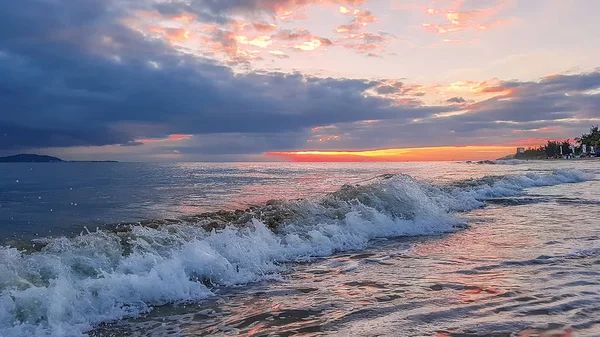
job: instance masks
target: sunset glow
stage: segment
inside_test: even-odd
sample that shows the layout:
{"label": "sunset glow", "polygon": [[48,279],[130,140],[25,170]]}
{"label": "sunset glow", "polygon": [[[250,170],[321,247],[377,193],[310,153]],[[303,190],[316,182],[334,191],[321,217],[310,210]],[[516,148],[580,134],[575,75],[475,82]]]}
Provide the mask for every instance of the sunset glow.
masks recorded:
{"label": "sunset glow", "polygon": [[[514,153],[517,146],[540,146],[549,140],[572,139],[600,121],[600,37],[597,16],[600,4],[592,1],[440,0],[258,0],[254,1],[162,0],[139,2],[88,0],[93,5],[90,11],[77,2],[63,0],[35,2],[11,2],[1,15],[7,16],[3,22],[23,22],[18,28],[6,32],[0,53],[0,87],[10,88],[10,94],[0,97],[5,108],[0,116],[0,155],[41,151],[58,156],[100,152],[102,158],[129,161],[313,161],[366,161],[469,160],[494,159]],[[63,13],[42,18],[38,13]]]}
{"label": "sunset glow", "polygon": [[306,151],[284,152],[271,152],[266,154],[269,156],[277,157],[296,162],[393,162],[416,161],[437,161],[441,160],[452,161],[457,161],[472,160],[472,161],[493,159],[513,153],[516,148],[512,146],[466,146],[462,147],[437,147],[381,149],[358,151]]}

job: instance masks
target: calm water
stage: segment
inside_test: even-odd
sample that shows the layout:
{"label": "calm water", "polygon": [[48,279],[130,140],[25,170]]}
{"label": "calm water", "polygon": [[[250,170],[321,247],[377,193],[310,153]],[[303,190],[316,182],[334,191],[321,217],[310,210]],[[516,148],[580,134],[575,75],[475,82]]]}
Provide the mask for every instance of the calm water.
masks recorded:
{"label": "calm water", "polygon": [[[387,336],[600,336],[600,161],[563,161],[509,165],[480,165],[452,163],[356,164],[121,164],[101,163],[45,164],[13,164],[0,166],[0,234],[6,243],[51,235],[58,238],[41,240],[44,249],[26,254],[8,246],[0,249],[0,336],[77,336],[86,333],[96,336],[302,335]],[[259,207],[249,221],[209,233],[194,223],[182,222],[156,228],[134,227],[130,232],[118,233],[91,229],[106,224],[153,219],[178,218],[203,212],[263,205],[269,199],[286,199],[291,201]],[[270,229],[263,226],[264,215],[275,215],[279,226]],[[93,232],[63,239],[81,232],[85,224]]]}

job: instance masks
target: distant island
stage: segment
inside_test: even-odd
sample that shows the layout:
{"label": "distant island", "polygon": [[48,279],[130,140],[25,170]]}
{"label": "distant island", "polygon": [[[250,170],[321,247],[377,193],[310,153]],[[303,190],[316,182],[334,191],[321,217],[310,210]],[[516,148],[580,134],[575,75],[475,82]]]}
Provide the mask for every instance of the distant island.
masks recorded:
{"label": "distant island", "polygon": [[56,157],[44,155],[30,154],[20,154],[16,155],[3,157],[0,157],[0,163],[56,163],[77,162],[108,162],[115,163],[118,161],[66,161]]}
{"label": "distant island", "polygon": [[45,155],[27,154],[19,154],[11,156],[4,157],[0,157],[0,162],[5,163],[47,163],[60,162],[64,162],[62,159],[55,157]]}

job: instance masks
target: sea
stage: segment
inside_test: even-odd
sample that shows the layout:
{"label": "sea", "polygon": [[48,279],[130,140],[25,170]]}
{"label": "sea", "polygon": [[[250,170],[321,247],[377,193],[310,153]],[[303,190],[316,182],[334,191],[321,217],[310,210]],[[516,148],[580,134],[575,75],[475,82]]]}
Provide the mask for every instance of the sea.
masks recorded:
{"label": "sea", "polygon": [[418,163],[31,163],[0,164],[0,337],[33,336],[423,336],[451,337],[600,336],[600,160],[558,160],[554,161],[440,162]]}

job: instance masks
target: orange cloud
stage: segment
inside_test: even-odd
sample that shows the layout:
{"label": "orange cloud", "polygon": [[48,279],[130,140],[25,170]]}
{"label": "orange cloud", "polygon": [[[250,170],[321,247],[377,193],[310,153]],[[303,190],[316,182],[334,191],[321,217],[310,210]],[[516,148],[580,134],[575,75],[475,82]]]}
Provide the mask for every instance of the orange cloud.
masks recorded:
{"label": "orange cloud", "polygon": [[277,25],[263,22],[254,22],[253,25],[254,29],[260,32],[270,32],[274,31],[278,29]]}
{"label": "orange cloud", "polygon": [[353,21],[349,24],[341,25],[334,29],[338,33],[343,33],[354,32],[366,27],[371,23],[378,21],[378,19],[368,10],[351,10],[345,7],[340,7],[340,12],[344,14],[348,14],[353,16]]}
{"label": "orange cloud", "polygon": [[181,134],[173,134],[166,138],[143,139],[139,140],[136,141],[146,144],[155,143],[174,142],[186,140],[190,139],[194,136],[191,135]]}
{"label": "orange cloud", "polygon": [[382,47],[376,44],[344,44],[343,47],[345,48],[357,50],[357,51],[362,52],[371,51]]}
{"label": "orange cloud", "polygon": [[182,42],[188,40],[190,36],[190,31],[180,28],[165,28],[152,26],[148,30],[149,33],[160,35],[170,42]]}
{"label": "orange cloud", "polygon": [[368,0],[263,0],[258,2],[258,7],[264,9],[269,9],[276,12],[285,12],[295,8],[303,8],[311,4],[327,3],[331,4],[347,6],[359,6],[365,4]]}
{"label": "orange cloud", "polygon": [[306,41],[302,44],[300,44],[294,45],[294,48],[299,50],[306,51],[310,51],[315,50],[321,46],[325,46],[332,45],[332,43],[330,40],[321,38],[312,38],[310,41]]}
{"label": "orange cloud", "polygon": [[185,29],[180,29],[174,28],[172,29],[168,29],[167,31],[166,38],[168,41],[175,42],[180,42],[188,40],[190,36],[190,31],[189,31]]}
{"label": "orange cloud", "polygon": [[[362,31],[371,23],[378,21],[378,19],[368,10],[362,10],[349,8],[345,6],[341,6],[339,9],[340,13],[352,16],[353,18],[351,24],[344,24],[339,26],[334,29],[335,33],[346,34],[346,36],[340,40],[359,40],[364,43],[344,43],[341,45],[345,48],[352,49],[360,53],[366,53],[375,49],[379,49],[384,50],[383,43],[387,43],[389,41],[381,35],[376,35]],[[381,55],[376,53],[368,53],[367,56],[376,57],[381,57]]]}
{"label": "orange cloud", "polygon": [[[269,24],[257,22],[251,25],[243,21],[233,20],[228,25],[206,24],[199,23],[194,15],[186,13],[176,16],[164,16],[157,12],[145,12],[135,12],[135,16],[123,20],[123,24],[144,34],[162,38],[174,44],[174,48],[183,48],[196,51],[199,55],[221,56],[231,65],[246,64],[253,60],[261,59],[259,53],[252,47],[265,48],[272,44],[271,37],[267,35],[257,34],[260,30],[275,29]],[[249,30],[249,26],[255,28]]]}
{"label": "orange cloud", "polygon": [[367,2],[367,0],[263,0],[257,2],[257,8],[260,9],[270,11],[275,13],[275,19],[282,21],[286,21],[306,19],[307,15],[303,13],[309,5],[318,4],[330,4],[348,6],[360,6]]}
{"label": "orange cloud", "polygon": [[172,17],[173,20],[176,21],[189,23],[190,22],[196,21],[196,17],[194,14],[186,13],[180,14],[182,15]]}
{"label": "orange cloud", "polygon": [[328,136],[319,138],[319,142],[328,142],[333,140],[337,140],[340,139],[340,136],[336,135],[332,136]]}
{"label": "orange cloud", "polygon": [[[285,48],[301,51],[312,51],[334,45],[331,39],[314,35],[302,28],[281,30],[275,22],[264,21],[244,22],[243,18],[247,15],[243,11],[251,4],[257,10],[265,10],[273,12],[272,19],[277,20],[300,18],[309,5],[334,5],[349,8],[365,4],[367,0],[258,0],[250,4],[241,5],[232,3],[231,6],[224,5],[222,9],[236,15],[234,20],[227,24],[202,24],[196,15],[185,12],[175,16],[162,14],[156,11],[136,12],[133,16],[122,21],[127,25],[147,35],[161,38],[173,43],[174,48],[204,56],[222,59],[232,65],[248,64],[252,61],[260,60],[266,55],[282,58],[288,58]],[[386,40],[380,36],[357,31],[348,37],[349,39],[365,41],[365,46],[347,47],[359,51],[368,51],[375,48],[370,44],[382,43]],[[353,24],[361,28],[377,20],[368,10],[352,9]],[[259,51],[267,48],[271,50]]]}
{"label": "orange cloud", "polygon": [[261,48],[265,48],[273,43],[271,40],[270,36],[256,36],[249,40],[247,36],[239,35],[235,35],[234,38],[236,42],[242,44],[246,44],[256,46]]}
{"label": "orange cloud", "polygon": [[224,29],[214,25],[202,25],[201,30],[204,36],[198,38],[196,42],[204,49],[206,49],[214,55],[222,55],[226,57],[229,64],[246,64],[253,60],[263,59],[258,55],[258,51],[249,49],[250,46],[262,48],[266,48],[272,44],[271,36],[265,35],[257,35],[247,30],[248,24],[240,21],[234,21],[229,25],[229,29]]}
{"label": "orange cloud", "polygon": [[509,95],[514,94],[517,90],[517,88],[508,86],[502,81],[498,79],[494,79],[490,80],[477,82],[473,81],[459,81],[451,83],[445,90],[450,91],[465,93],[465,92],[473,94],[494,94]]}
{"label": "orange cloud", "polygon": [[306,19],[309,17],[306,14],[300,13],[295,12],[291,10],[287,10],[280,13],[280,14],[276,16],[276,19],[282,21],[288,21]]}
{"label": "orange cloud", "polygon": [[391,162],[414,161],[455,161],[478,160],[495,159],[515,152],[515,147],[510,145],[485,145],[481,146],[428,147],[418,148],[400,148],[382,149],[358,151],[306,151],[284,152],[271,152],[265,154],[268,156],[279,157],[289,161],[302,162]]}
{"label": "orange cloud", "polygon": [[280,31],[276,34],[272,35],[271,37],[276,40],[287,41],[302,41],[302,43],[297,43],[287,47],[293,48],[297,50],[306,51],[310,51],[315,50],[323,46],[329,46],[334,45],[332,41],[326,38],[312,35],[311,33],[304,29],[300,28],[295,30],[286,30]]}

